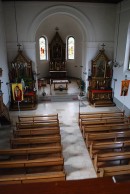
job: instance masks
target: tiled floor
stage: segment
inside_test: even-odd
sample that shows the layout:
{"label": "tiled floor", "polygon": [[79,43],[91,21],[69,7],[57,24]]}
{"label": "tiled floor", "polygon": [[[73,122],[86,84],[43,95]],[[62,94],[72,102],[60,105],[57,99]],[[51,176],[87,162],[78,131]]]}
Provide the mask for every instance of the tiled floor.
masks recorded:
{"label": "tiled floor", "polygon": [[[113,111],[118,109],[115,107],[101,107],[103,108],[97,107],[97,108],[90,106],[86,100],[83,101],[58,102],[43,102],[39,103],[37,109],[32,111],[14,111],[10,112],[10,116],[13,124],[15,127],[15,122],[17,121],[17,117],[18,115],[22,115],[49,114],[58,113],[60,122],[61,133],[61,137],[63,149],[64,162],[65,166],[65,171],[67,176],[67,180],[81,179],[88,178],[92,178],[96,177],[96,174],[88,152],[87,150],[83,139],[78,125],[78,115],[79,111],[82,112],[87,112],[108,111]],[[3,147],[4,145],[8,146],[9,144],[9,130],[3,129],[0,133],[0,146]],[[2,138],[5,137],[7,138]]]}

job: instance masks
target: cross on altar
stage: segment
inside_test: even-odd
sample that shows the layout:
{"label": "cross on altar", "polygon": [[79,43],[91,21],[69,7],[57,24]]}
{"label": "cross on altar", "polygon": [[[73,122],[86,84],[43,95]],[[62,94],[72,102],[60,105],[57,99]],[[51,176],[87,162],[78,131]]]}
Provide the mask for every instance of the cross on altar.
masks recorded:
{"label": "cross on altar", "polygon": [[57,31],[59,31],[59,28],[57,27],[54,29]]}
{"label": "cross on altar", "polygon": [[102,50],[104,50],[104,48],[106,45],[104,43],[100,46],[102,46]]}
{"label": "cross on altar", "polygon": [[20,47],[23,46],[19,43],[17,44],[18,50],[19,52],[21,50]]}

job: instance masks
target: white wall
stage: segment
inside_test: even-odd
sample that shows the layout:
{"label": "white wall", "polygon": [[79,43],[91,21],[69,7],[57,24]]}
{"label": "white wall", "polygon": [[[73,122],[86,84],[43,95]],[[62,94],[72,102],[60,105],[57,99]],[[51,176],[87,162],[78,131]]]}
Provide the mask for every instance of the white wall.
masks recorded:
{"label": "white wall", "polygon": [[[114,68],[113,78],[117,79],[116,83],[115,81],[115,86],[114,95],[115,99],[116,99],[122,103],[120,108],[122,108],[123,109],[125,105],[129,110],[130,108],[130,91],[129,89],[128,96],[122,97],[124,96],[120,96],[121,90],[121,81],[125,79],[125,75],[127,75],[127,77],[130,81],[130,71],[127,71],[128,60],[125,58],[129,58],[128,57],[127,53],[129,52],[128,49],[130,47],[126,47],[127,43],[127,37],[128,29],[130,22],[130,1],[128,0],[127,0],[123,2],[122,1],[121,6],[120,20],[119,33],[118,45],[117,54],[117,63],[118,61],[120,65],[124,65],[122,67],[118,68]],[[117,21],[118,23],[119,16],[119,12],[120,8],[118,4],[117,13]],[[117,40],[117,32],[116,35],[115,40]],[[129,43],[130,45],[130,40]],[[113,84],[114,86],[114,83]]]}
{"label": "white wall", "polygon": [[[87,73],[91,65],[91,61],[97,54],[101,44],[105,42],[106,46],[105,48],[107,56],[112,60],[114,56],[113,52],[113,48],[116,44],[117,36],[117,29],[115,32],[115,23],[118,23],[119,9],[119,5],[82,3],[78,2],[73,3],[69,2],[68,3],[64,2],[60,3],[56,2],[36,2],[38,1],[30,2],[24,2],[20,1],[16,3],[16,12],[17,16],[18,38],[20,43],[22,43],[24,52],[32,61],[33,65],[33,69],[41,72],[43,77],[48,71],[48,61],[44,64],[39,60],[38,55],[38,37],[44,34],[49,37],[49,42],[54,34],[54,29],[58,26],[60,30],[59,32],[64,41],[67,34],[75,35],[77,42],[78,48],[76,52],[76,58],[74,62],[68,61],[67,63],[68,71],[71,76],[83,77],[86,82],[88,75],[83,73],[83,72]],[[6,33],[6,38],[8,59],[8,63],[16,56],[17,52],[17,41],[15,21],[14,12],[14,2],[15,1],[11,2],[2,2],[3,6],[4,17],[5,25],[5,33],[4,32],[2,14],[1,1],[0,4],[0,56],[1,61],[0,65],[3,69],[3,74],[2,78],[0,78],[3,82],[2,87],[4,94],[4,100],[6,103],[8,102],[6,81],[8,80],[7,76],[8,72],[7,67],[6,54],[5,39],[4,35]],[[126,74],[129,80],[130,78],[130,74],[127,70],[128,52],[126,52],[126,47],[128,51],[127,39],[128,27],[130,23],[130,0],[126,0],[121,3],[122,8],[120,18],[120,26],[118,43],[117,56],[117,61],[124,66],[119,68],[114,68],[113,79],[112,85],[114,88],[114,79],[118,79],[115,83],[114,98],[123,104],[120,106],[127,106],[128,109],[130,109],[130,92],[125,98],[120,96],[121,82],[125,77]],[[73,68],[76,64],[77,68]],[[78,67],[81,65],[83,68]],[[117,13],[115,12],[117,7]]]}
{"label": "white wall", "polygon": [[9,82],[8,79],[8,73],[7,58],[6,43],[5,37],[4,22],[3,18],[2,5],[1,0],[0,1],[0,69],[1,67],[3,71],[2,72],[2,76],[0,76],[0,80],[3,82],[2,85],[1,89],[3,93],[3,100],[5,104],[7,104],[9,100],[8,88],[9,87],[5,84]]}
{"label": "white wall", "polygon": [[[25,45],[28,44],[28,45],[36,42],[36,56],[33,56],[33,63],[35,63],[37,70],[41,72],[43,77],[48,72],[48,68],[49,60],[43,64],[43,62],[39,61],[38,50],[38,37],[44,34],[48,36],[49,42],[55,33],[55,27],[58,26],[60,30],[59,32],[64,41],[67,35],[74,35],[76,38],[76,57],[75,61],[67,61],[68,72],[69,76],[78,77],[82,77],[82,68],[79,66],[84,66],[83,70],[88,70],[88,60],[86,57],[87,55],[91,60],[94,56],[95,50],[98,52],[99,47],[103,42],[106,43],[106,52],[111,47],[111,54],[113,50],[114,31],[115,19],[115,6],[107,4],[97,4],[74,2],[76,3],[54,2],[36,2],[16,2],[17,28],[18,32],[18,36],[19,42],[23,44],[24,52],[28,52],[28,57],[31,56],[32,50],[25,49]],[[8,51],[8,61],[10,62],[16,54],[17,50],[16,48],[17,43],[15,22],[14,11],[14,2],[3,2],[4,8],[4,15],[6,23],[6,32]],[[87,45],[88,43],[97,46],[91,50],[92,52],[89,52],[89,47]],[[75,65],[78,68],[74,68]],[[111,45],[109,48],[109,43]],[[89,57],[87,53],[88,51]]]}

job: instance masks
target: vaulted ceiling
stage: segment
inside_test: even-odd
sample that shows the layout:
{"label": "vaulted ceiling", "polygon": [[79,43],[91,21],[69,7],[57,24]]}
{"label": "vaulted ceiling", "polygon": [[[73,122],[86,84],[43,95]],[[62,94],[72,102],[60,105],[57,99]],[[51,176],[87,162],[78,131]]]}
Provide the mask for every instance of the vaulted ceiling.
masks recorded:
{"label": "vaulted ceiling", "polygon": [[[116,4],[124,0],[40,0],[38,1],[42,1],[45,2],[43,1],[49,2],[53,1],[58,2],[77,2],[92,3],[103,3],[112,4]],[[1,0],[4,1],[27,1],[25,0]],[[37,1],[35,0],[27,0],[30,1]]]}

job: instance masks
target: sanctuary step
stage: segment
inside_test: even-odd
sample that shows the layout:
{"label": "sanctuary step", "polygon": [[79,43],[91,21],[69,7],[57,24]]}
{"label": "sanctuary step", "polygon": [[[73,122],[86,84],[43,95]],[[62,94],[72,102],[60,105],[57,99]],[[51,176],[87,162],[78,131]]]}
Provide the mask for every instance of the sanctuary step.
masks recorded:
{"label": "sanctuary step", "polygon": [[47,96],[39,97],[39,102],[42,101],[47,101],[58,102],[62,102],[69,101],[78,100],[78,95],[77,94],[73,94],[71,95],[58,95],[50,96],[52,95]]}
{"label": "sanctuary step", "polygon": [[113,106],[117,105],[113,102],[109,100],[99,100],[101,101],[96,101],[94,104],[95,107],[107,107]]}

